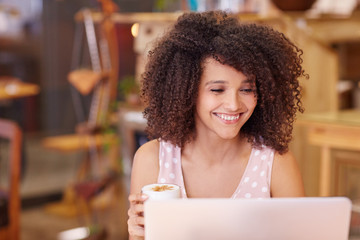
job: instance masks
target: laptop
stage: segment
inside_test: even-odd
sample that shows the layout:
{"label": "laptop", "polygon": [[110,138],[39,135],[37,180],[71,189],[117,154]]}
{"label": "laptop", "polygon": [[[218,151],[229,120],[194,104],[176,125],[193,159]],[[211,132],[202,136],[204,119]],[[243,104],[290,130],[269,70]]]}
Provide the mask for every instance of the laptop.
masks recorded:
{"label": "laptop", "polygon": [[347,240],[349,236],[349,231],[351,212],[351,201],[344,197],[310,197],[306,198],[283,198],[261,199],[254,200],[250,199],[183,199],[151,201],[145,202],[144,210],[145,226],[145,240],[152,240]]}

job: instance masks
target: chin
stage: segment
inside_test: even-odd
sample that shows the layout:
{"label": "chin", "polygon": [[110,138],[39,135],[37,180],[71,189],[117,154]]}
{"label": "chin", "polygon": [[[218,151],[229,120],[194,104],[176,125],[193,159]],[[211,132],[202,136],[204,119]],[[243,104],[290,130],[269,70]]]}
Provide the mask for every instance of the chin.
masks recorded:
{"label": "chin", "polygon": [[237,134],[233,133],[225,134],[224,133],[220,134],[218,134],[219,137],[224,140],[233,140],[238,138],[239,136],[239,132],[235,133]]}

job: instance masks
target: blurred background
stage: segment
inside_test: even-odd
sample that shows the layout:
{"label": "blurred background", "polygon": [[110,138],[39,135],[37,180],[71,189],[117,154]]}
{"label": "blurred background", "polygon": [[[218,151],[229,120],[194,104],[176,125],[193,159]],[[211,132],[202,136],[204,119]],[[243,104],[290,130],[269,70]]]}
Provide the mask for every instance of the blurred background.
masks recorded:
{"label": "blurred background", "polygon": [[[147,140],[144,131],[146,122],[142,117],[142,108],[139,98],[139,79],[152,41],[158,37],[185,11],[226,10],[238,16],[241,21],[250,21],[269,25],[284,33],[303,50],[304,67],[311,79],[301,79],[305,114],[299,116],[295,124],[293,141],[291,148],[300,164],[307,196],[348,196],[354,203],[350,239],[360,239],[360,219],[359,215],[360,183],[360,20],[359,1],[353,0],[153,0],[0,0],[0,118],[16,123],[21,131],[23,139],[18,140],[21,155],[18,167],[19,180],[16,184],[20,194],[13,199],[6,197],[0,201],[0,230],[11,227],[18,234],[0,235],[1,240],[69,239],[127,239],[127,199],[132,156],[137,148]],[[9,141],[0,141],[0,189],[10,192],[14,168],[9,160]],[[13,209],[11,201],[18,201],[22,204],[17,217],[4,216]]]}

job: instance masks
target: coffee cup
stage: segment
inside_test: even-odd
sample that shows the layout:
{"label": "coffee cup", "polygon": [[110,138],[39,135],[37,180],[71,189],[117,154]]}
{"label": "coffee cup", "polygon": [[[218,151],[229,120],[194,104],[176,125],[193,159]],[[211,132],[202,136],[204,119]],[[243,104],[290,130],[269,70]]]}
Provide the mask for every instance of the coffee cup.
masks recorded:
{"label": "coffee cup", "polygon": [[173,184],[159,183],[154,183],[156,184],[151,184],[147,185],[142,188],[142,193],[148,195],[150,201],[151,200],[161,200],[176,199],[181,197],[180,194],[180,187],[177,185]]}

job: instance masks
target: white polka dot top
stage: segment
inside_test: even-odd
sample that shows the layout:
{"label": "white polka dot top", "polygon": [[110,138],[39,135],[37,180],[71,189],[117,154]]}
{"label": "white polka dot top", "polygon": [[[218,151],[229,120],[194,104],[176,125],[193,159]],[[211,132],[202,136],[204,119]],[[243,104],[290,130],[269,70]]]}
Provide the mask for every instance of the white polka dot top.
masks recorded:
{"label": "white polka dot top", "polygon": [[[257,149],[253,148],[247,165],[241,180],[237,188],[231,198],[270,198],[270,184],[274,154],[274,150],[264,146],[262,149]],[[181,163],[181,150],[179,147],[175,146],[168,142],[160,141],[159,158],[159,163],[160,169],[158,179],[158,183],[171,183],[180,186],[183,198],[187,198],[187,196],[183,178]]]}

